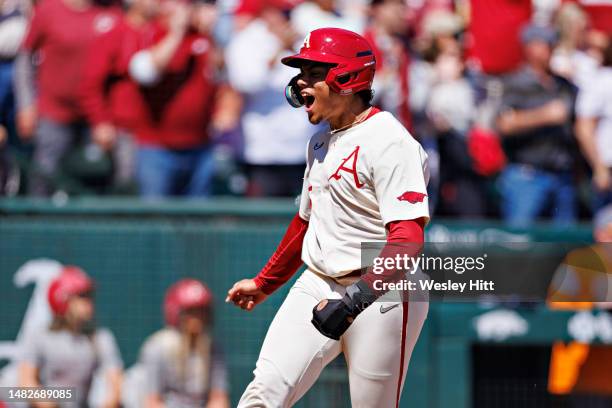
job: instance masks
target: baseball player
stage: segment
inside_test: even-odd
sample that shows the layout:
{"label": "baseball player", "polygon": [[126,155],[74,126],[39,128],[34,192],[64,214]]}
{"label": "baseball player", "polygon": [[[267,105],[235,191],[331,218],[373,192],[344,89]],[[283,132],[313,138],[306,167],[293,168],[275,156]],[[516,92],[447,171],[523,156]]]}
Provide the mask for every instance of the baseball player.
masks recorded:
{"label": "baseball player", "polygon": [[304,106],[311,124],[327,122],[330,129],[314,134],[307,147],[307,164],[299,208],[277,250],[256,277],[239,281],[228,292],[227,299],[243,309],[251,310],[291,277],[304,261],[307,268],[294,285],[271,323],[254,371],[254,380],[247,386],[238,407],[288,407],[294,405],[313,384],[325,366],[341,353],[346,356],[352,407],[394,407],[398,405],[410,356],[427,314],[428,302],[379,302],[380,307],[370,305],[383,294],[379,283],[397,279],[398,272],[390,269],[379,275],[361,265],[361,242],[386,242],[383,253],[392,254],[395,241],[422,244],[429,215],[426,188],[428,178],[425,151],[392,115],[370,106],[376,62],[370,44],[361,35],[342,29],[324,28],[313,31],[307,36],[299,53],[282,59],[283,64],[300,69],[300,73],[288,84],[286,97],[293,106]]}
{"label": "baseball player", "polygon": [[66,266],[58,277],[50,283],[48,294],[48,301],[54,316],[50,327],[27,340],[19,370],[20,386],[27,387],[45,386],[50,387],[75,387],[77,402],[47,403],[35,403],[31,406],[50,407],[87,407],[89,393],[95,372],[99,370],[104,374],[106,388],[101,406],[110,408],[119,406],[122,363],[114,337],[108,329],[94,327],[94,307],[92,299],[94,284],[90,277],[80,268],[73,266]]}
{"label": "baseball player", "polygon": [[212,297],[209,289],[200,282],[193,279],[184,279],[171,286],[167,291],[164,303],[164,313],[167,327],[151,335],[142,347],[141,362],[145,368],[148,389],[145,404],[146,408],[159,408],[163,407],[182,408],[202,407],[211,408],[229,408],[229,399],[227,393],[227,373],[225,363],[218,346],[213,342],[210,329]]}

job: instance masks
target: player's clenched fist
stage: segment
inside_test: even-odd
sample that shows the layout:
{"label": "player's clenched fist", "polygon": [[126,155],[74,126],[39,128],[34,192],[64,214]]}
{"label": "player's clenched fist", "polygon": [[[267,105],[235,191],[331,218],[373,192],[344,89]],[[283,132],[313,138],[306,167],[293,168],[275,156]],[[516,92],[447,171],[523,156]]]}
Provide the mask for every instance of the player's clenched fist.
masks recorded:
{"label": "player's clenched fist", "polygon": [[237,306],[245,310],[250,311],[258,304],[262,302],[266,299],[267,295],[258,287],[253,279],[243,279],[243,280],[236,282],[228,292],[226,299],[226,303],[231,301]]}
{"label": "player's clenched fist", "polygon": [[340,336],[346,331],[356,316],[351,310],[350,304],[344,299],[340,300],[336,299],[323,299],[313,310],[313,314],[312,323],[319,332],[329,338],[335,340],[339,340]]}
{"label": "player's clenched fist", "polygon": [[337,340],[341,337],[356,317],[376,299],[376,296],[364,281],[360,281],[347,287],[345,296],[341,300],[335,299],[324,299],[315,306],[313,310],[313,314],[312,323],[320,333],[332,339]]}

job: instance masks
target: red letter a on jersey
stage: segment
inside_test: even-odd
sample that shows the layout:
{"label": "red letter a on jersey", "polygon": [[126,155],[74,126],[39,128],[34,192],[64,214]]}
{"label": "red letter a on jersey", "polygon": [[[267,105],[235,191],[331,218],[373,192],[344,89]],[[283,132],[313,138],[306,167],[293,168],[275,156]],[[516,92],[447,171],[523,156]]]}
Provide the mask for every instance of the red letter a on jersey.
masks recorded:
{"label": "red letter a on jersey", "polygon": [[[340,171],[345,171],[351,173],[353,176],[355,184],[357,188],[361,188],[364,184],[359,182],[356,169],[359,147],[358,145],[353,152],[346,158],[342,162],[335,172],[335,173],[330,176],[329,180],[333,179],[340,180],[341,176],[339,175]],[[351,160],[351,168],[345,166]]]}

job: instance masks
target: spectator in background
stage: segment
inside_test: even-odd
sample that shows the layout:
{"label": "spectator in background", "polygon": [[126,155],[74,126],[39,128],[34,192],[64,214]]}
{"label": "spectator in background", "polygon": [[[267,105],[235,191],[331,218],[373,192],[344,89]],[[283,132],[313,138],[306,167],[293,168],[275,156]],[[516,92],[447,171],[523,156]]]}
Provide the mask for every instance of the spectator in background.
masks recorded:
{"label": "spectator in background", "polygon": [[14,62],[17,55],[27,27],[27,12],[25,4],[20,7],[21,3],[10,0],[0,0],[0,127],[3,128],[3,134],[13,127],[15,109],[14,108],[13,82],[14,74]]}
{"label": "spectator in background", "polygon": [[297,33],[299,37],[304,38],[307,34],[316,29],[324,27],[334,27],[347,29],[359,33],[363,31],[364,25],[364,16],[354,15],[350,15],[339,9],[337,2],[334,0],[307,0],[294,8],[291,13],[291,25]]}
{"label": "spectator in background", "polygon": [[156,198],[172,195],[207,196],[211,194],[214,166],[211,136],[213,111],[217,90],[216,76],[218,64],[217,53],[211,34],[216,18],[216,8],[214,2],[200,2],[188,3],[178,0],[161,0],[162,11],[152,30],[141,38],[140,50],[134,54],[129,63],[129,74],[139,85],[142,98],[135,101],[136,107],[143,114],[133,129],[138,142],[137,163],[137,178],[141,195],[147,198]]}
{"label": "spectator in background", "polygon": [[15,143],[14,136],[14,118],[15,112],[13,86],[14,70],[14,62],[24,35],[27,23],[26,16],[28,11],[25,2],[21,3],[11,0],[0,0],[0,196],[7,194],[15,194],[19,186],[10,187],[13,169],[12,162],[9,151],[11,143]]}
{"label": "spectator in background", "polygon": [[425,111],[432,87],[437,80],[435,64],[439,56],[447,53],[454,54],[460,53],[463,48],[459,40],[459,35],[463,28],[460,18],[452,12],[442,9],[434,9],[423,16],[418,34],[414,41],[417,53],[411,63],[409,77],[409,101],[413,116],[415,133],[421,140],[431,134],[430,124]]}
{"label": "spectator in background", "polygon": [[466,136],[474,118],[475,100],[472,88],[464,75],[465,68],[462,57],[459,51],[447,51],[436,58],[434,66],[435,74],[435,80],[432,85],[426,108],[427,113],[436,130],[444,132],[450,130]]}
{"label": "spectator in background", "polygon": [[609,41],[609,37],[612,33],[612,6],[609,2],[596,0],[584,1],[575,1],[569,0],[563,2],[556,15],[556,25],[560,35],[560,42],[553,55],[551,62],[551,67],[553,71],[573,81],[578,87],[582,87],[590,78],[601,64],[604,57],[604,51]]}
{"label": "spectator in background", "polygon": [[449,10],[443,8],[438,10],[437,8],[429,11],[422,17],[417,36],[418,49],[423,53],[426,60],[430,54],[436,55],[448,52],[456,52],[463,48],[462,39],[461,35],[463,30],[463,22],[460,16]]}
{"label": "spectator in background", "polygon": [[376,57],[377,71],[373,86],[374,92],[373,104],[379,106],[384,110],[393,113],[407,129],[412,129],[409,101],[409,72],[410,60],[408,46],[408,25],[406,19],[406,3],[402,0],[371,0],[370,7],[370,22],[364,36],[371,44]]}
{"label": "spectator in background", "polygon": [[438,7],[428,11],[422,16],[417,36],[414,41],[415,48],[419,53],[412,58],[409,76],[409,102],[411,110],[413,135],[418,138],[428,154],[428,163],[430,171],[430,181],[428,187],[429,201],[432,213],[437,206],[440,183],[440,156],[438,150],[437,132],[427,112],[427,108],[434,85],[439,82],[439,71],[436,67],[436,63],[439,57],[447,54],[456,55],[461,52],[462,46],[458,39],[463,27],[459,17],[445,8]]}
{"label": "spectator in background", "polygon": [[576,135],[581,149],[593,172],[594,204],[595,210],[612,203],[612,40],[604,52],[603,67],[598,70],[590,79],[588,83],[579,91],[576,109],[577,120],[576,125]]}
{"label": "spectator in background", "polygon": [[593,75],[597,69],[600,61],[592,55],[585,51],[587,38],[588,18],[587,14],[575,3],[565,3],[559,10],[556,17],[556,23],[557,29],[560,35],[559,42],[555,48],[551,60],[551,70],[556,74],[563,77],[572,82],[579,88],[583,87],[591,80]]}
{"label": "spectator in background", "polygon": [[249,194],[253,196],[285,196],[298,195],[301,189],[305,162],[305,149],[309,138],[315,131],[301,111],[290,106],[284,96],[284,90],[294,74],[293,70],[280,63],[280,57],[290,54],[299,38],[289,22],[285,11],[264,1],[245,1],[237,10],[238,18],[244,21],[244,28],[235,33],[226,50],[226,62],[230,85],[244,96],[244,104],[241,124],[244,141],[244,158],[249,178]]}
{"label": "spectator in background", "polygon": [[464,74],[465,68],[461,54],[450,50],[437,56],[434,66],[435,72],[435,80],[432,85],[426,108],[427,115],[432,126],[440,157],[440,197],[439,210],[446,215],[450,215],[462,218],[473,218],[484,217],[487,212],[486,179],[475,172],[473,160],[468,149],[468,137],[474,122],[476,112],[474,91]]}
{"label": "spectator in background", "polygon": [[229,408],[230,404],[228,395],[227,372],[225,362],[218,344],[213,340],[211,328],[212,318],[212,295],[206,286],[194,279],[184,279],[171,286],[166,293],[164,304],[164,313],[167,326],[150,336],[142,347],[139,363],[143,365],[146,375],[147,396],[143,406],[147,408],[179,407],[186,408],[204,407],[209,408]]}
{"label": "spectator in background", "polygon": [[591,31],[597,31],[601,36],[608,35],[612,35],[612,4],[606,0],[563,0],[576,3],[588,14],[591,28]]}
{"label": "spectator in background", "polygon": [[157,13],[159,6],[159,0],[133,0],[128,3],[126,12],[119,20],[113,29],[96,39],[90,51],[86,65],[81,88],[81,104],[91,126],[92,139],[104,150],[112,152],[114,161],[114,193],[131,192],[134,178],[135,144],[132,133],[137,121],[146,114],[137,110],[138,104],[133,102],[140,99],[138,87],[128,76],[128,66],[130,59],[138,49],[141,39],[150,29],[150,23]]}
{"label": "spectator in background", "polygon": [[[52,181],[60,169],[61,161],[69,149],[88,137],[88,129],[79,101],[78,88],[83,76],[84,66],[87,55],[96,37],[110,31],[114,26],[118,17],[118,10],[99,7],[89,0],[41,0],[37,5],[26,37],[16,63],[16,92],[18,107],[17,125],[21,137],[25,139],[33,138],[35,171],[30,181],[29,189],[31,194],[37,196],[47,196],[53,193],[55,188]],[[39,56],[40,64],[35,71],[33,63],[34,54]]]}
{"label": "spectator in background", "polygon": [[499,180],[502,215],[508,225],[514,227],[527,227],[548,208],[551,200],[554,222],[558,225],[568,225],[576,220],[575,190],[573,184],[574,157],[573,152],[575,148],[572,129],[572,115],[576,88],[566,80],[550,73],[549,66],[552,48],[556,40],[555,32],[546,27],[530,25],[523,29],[521,36],[526,64],[505,81],[501,112],[497,119],[497,124],[509,162]]}
{"label": "spectator in background", "polygon": [[[78,267],[65,266],[60,275],[51,282],[48,293],[49,304],[54,316],[50,327],[27,339],[19,369],[19,387],[74,387],[76,391],[76,402],[58,402],[57,407],[89,407],[89,396],[95,375],[102,375],[106,389],[102,393],[105,401],[97,401],[101,407],[110,408],[119,406],[122,369],[122,363],[114,337],[109,330],[95,327],[93,297],[94,283],[88,275]],[[41,407],[49,407],[48,403],[36,402],[32,406]]]}

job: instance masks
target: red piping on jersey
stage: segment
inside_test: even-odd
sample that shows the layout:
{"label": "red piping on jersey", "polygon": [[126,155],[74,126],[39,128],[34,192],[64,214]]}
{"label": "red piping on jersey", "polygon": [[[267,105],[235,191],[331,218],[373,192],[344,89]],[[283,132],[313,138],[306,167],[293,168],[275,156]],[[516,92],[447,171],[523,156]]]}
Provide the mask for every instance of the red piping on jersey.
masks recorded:
{"label": "red piping on jersey", "polygon": [[371,110],[368,114],[364,120],[364,121],[367,120],[373,116],[381,111],[380,109],[374,106],[372,106]]}
{"label": "red piping on jersey", "polygon": [[262,290],[265,294],[270,294],[286,282],[292,277],[302,264],[301,255],[303,240],[308,227],[308,222],[299,217],[299,214],[296,214],[289,225],[281,241],[276,250],[267,263],[254,279],[256,286]]}
{"label": "red piping on jersey", "polygon": [[403,312],[402,321],[401,346],[400,353],[400,364],[398,380],[396,395],[396,408],[399,408],[399,404],[401,393],[403,378],[405,359],[405,348],[407,333],[406,334],[407,328],[408,319],[409,311],[409,306],[408,302],[403,302],[402,305]]}

